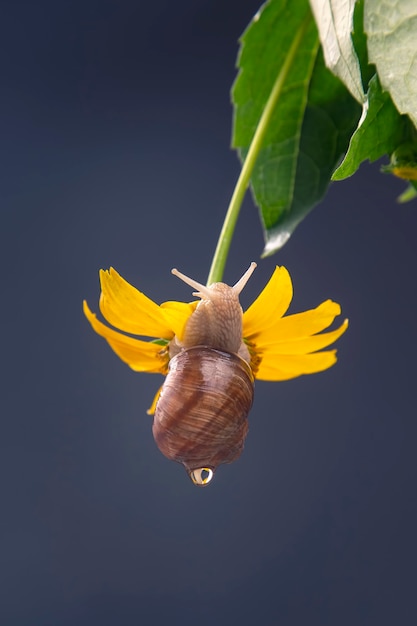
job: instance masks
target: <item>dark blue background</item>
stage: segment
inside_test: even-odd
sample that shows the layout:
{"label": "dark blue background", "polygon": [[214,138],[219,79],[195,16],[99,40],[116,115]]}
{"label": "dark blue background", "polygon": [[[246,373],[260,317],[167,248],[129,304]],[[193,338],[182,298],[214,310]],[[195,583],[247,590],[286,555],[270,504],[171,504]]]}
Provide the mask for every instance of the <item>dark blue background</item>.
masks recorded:
{"label": "dark blue background", "polygon": [[[2,328],[1,493],[0,622],[8,626],[224,625],[337,626],[415,623],[416,501],[416,253],[417,203],[399,206],[394,201],[405,185],[379,173],[379,166],[363,166],[354,179],[332,186],[324,202],[306,219],[280,254],[261,262],[241,298],[244,308],[256,297],[278,263],[288,266],[296,288],[291,312],[312,308],[329,296],[340,303],[352,326],[338,343],[339,363],[327,372],[282,383],[258,383],[245,452],[236,464],[221,467],[210,489],[195,489],[181,467],[167,461],[152,442],[151,419],[145,413],[162,379],[131,372],[91,330],[80,309],[83,297],[98,311],[98,269],[111,266],[155,300],[189,300],[191,290],[169,274],[172,265],[205,282],[222,220],[240,168],[230,147],[231,121],[229,89],[235,76],[236,41],[258,6],[256,0],[158,2],[89,0],[24,2],[3,1],[0,31],[1,87],[1,186]],[[262,251],[263,242],[255,207],[247,197],[224,278],[233,283]]]}

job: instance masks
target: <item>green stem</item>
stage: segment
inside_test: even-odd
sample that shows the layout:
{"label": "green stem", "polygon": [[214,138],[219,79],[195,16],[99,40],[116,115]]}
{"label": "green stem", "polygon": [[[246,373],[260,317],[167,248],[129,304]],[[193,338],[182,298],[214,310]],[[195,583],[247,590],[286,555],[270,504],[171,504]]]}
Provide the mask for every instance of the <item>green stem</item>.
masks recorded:
{"label": "green stem", "polygon": [[293,41],[275,82],[257,126],[245,160],[243,165],[230,202],[213,258],[208,278],[207,285],[221,281],[224,273],[225,266],[236,224],[244,197],[257,159],[270,122],[298,48],[311,19],[310,11],[302,23]]}

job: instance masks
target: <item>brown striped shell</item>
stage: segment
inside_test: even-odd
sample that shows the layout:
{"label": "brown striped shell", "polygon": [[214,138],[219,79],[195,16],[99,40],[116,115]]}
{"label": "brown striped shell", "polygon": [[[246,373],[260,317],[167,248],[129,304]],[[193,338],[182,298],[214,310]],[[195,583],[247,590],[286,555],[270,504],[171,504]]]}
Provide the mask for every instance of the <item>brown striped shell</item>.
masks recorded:
{"label": "brown striped shell", "polygon": [[188,319],[181,338],[174,336],[169,345],[169,370],[155,408],[153,432],[156,443],[163,454],[170,459],[182,463],[196,485],[205,485],[209,483],[218,465],[232,462],[240,456],[248,429],[247,417],[253,401],[254,379],[250,364],[249,351],[242,339],[242,325],[243,315],[238,296],[257,265],[253,263],[234,286],[219,282],[205,286],[175,270],[171,272],[197,290],[192,294],[201,298],[195,310]]}
{"label": "brown striped shell", "polygon": [[182,463],[195,484],[203,485],[208,482],[219,464],[235,461],[241,454],[248,429],[247,417],[253,401],[254,388],[252,371],[247,362],[236,354],[227,353],[205,346],[197,346],[183,350],[170,360],[168,375],[164,383],[154,414],[153,435],[160,450],[167,458]]}

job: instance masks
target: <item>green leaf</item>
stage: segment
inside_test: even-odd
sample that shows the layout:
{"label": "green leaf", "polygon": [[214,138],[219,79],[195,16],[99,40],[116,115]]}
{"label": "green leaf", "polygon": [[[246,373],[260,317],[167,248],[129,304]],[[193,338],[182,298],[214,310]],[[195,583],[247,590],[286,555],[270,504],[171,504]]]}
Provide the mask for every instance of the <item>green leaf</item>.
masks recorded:
{"label": "green leaf", "polygon": [[366,0],[364,14],[364,29],[368,36],[368,50],[370,62],[374,63],[383,89],[390,92],[392,99],[400,113],[408,114],[417,127],[417,56],[416,52],[417,32],[417,2],[413,0]]}
{"label": "green leaf", "polygon": [[411,181],[417,181],[417,139],[414,132],[414,135],[411,139],[399,145],[391,155],[390,165],[382,167],[382,172],[391,173],[403,179]]}
{"label": "green leaf", "polygon": [[265,239],[264,256],[274,253],[287,241],[294,229],[326,192],[333,170],[348,147],[349,139],[357,124],[360,114],[360,107],[344,86],[325,66],[319,44],[317,30],[307,0],[270,0],[259,12],[243,35],[238,63],[240,70],[232,92],[235,107],[234,116],[233,146],[238,149],[239,156],[244,161],[266,103],[293,41],[310,15],[310,21],[292,61],[291,69],[283,85],[251,177],[251,187],[255,201],[259,208]]}
{"label": "green leaf", "polygon": [[310,0],[311,5],[318,29],[325,60],[327,66],[335,75],[339,77],[357,101],[363,103],[365,96],[362,85],[361,72],[359,61],[352,42],[353,19],[355,4],[355,0]]}
{"label": "green leaf", "polygon": [[409,184],[409,185],[402,193],[397,199],[397,202],[403,204],[415,199],[417,196],[417,185],[414,181]]}
{"label": "green leaf", "polygon": [[[392,174],[409,182],[409,186],[404,191],[396,200],[400,203],[408,202],[416,198],[417,194],[417,140],[414,128],[410,134],[411,139],[399,145],[391,155],[390,164],[380,168],[382,172]],[[411,121],[409,123],[411,128]]]}
{"label": "green leaf", "polygon": [[387,154],[391,154],[400,144],[406,140],[409,134],[409,120],[404,116],[400,116],[391,99],[389,93],[381,90],[378,78],[375,74],[369,84],[369,89],[360,122],[357,129],[351,139],[348,151],[343,161],[333,175],[333,180],[341,180],[350,176],[355,173],[361,163],[366,160],[372,162]]}
{"label": "green leaf", "polygon": [[368,90],[369,82],[375,74],[375,66],[369,63],[367,45],[367,38],[363,28],[364,16],[364,6],[365,0],[356,0],[353,18],[353,30],[351,35],[353,43],[359,62],[362,79],[362,84],[366,92]]}

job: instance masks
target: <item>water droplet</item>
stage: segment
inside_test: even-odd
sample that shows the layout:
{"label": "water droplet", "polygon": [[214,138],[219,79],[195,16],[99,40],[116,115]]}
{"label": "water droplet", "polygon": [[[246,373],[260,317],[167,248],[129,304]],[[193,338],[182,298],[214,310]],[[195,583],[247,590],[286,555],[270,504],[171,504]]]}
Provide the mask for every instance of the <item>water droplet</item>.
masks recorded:
{"label": "water droplet", "polygon": [[189,472],[189,475],[194,484],[200,486],[205,486],[210,483],[214,475],[213,469],[204,467],[202,468],[195,469]]}

